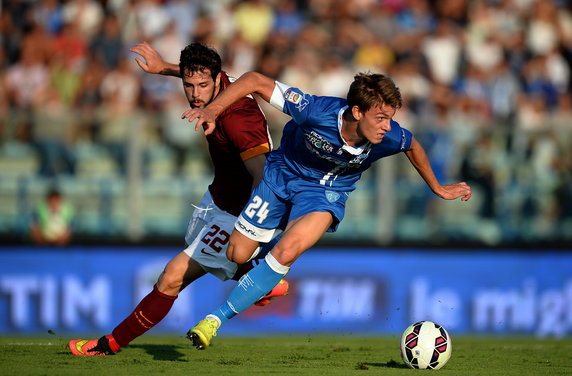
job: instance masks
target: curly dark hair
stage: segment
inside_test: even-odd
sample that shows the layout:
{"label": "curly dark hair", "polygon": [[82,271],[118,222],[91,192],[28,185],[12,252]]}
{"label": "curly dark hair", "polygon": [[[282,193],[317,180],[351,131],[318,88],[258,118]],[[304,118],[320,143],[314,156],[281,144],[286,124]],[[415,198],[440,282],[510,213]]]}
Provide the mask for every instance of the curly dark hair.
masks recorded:
{"label": "curly dark hair", "polygon": [[213,80],[215,80],[217,75],[222,71],[222,65],[221,58],[217,51],[201,43],[192,43],[184,48],[181,52],[179,66],[181,76],[184,76],[185,71],[190,73],[203,72],[207,69],[210,70]]}
{"label": "curly dark hair", "polygon": [[381,74],[367,73],[359,73],[354,78],[354,80],[350,86],[347,96],[348,106],[350,109],[357,105],[360,110],[364,112],[377,105],[386,104],[397,109],[402,106],[402,99],[400,91],[391,78]]}

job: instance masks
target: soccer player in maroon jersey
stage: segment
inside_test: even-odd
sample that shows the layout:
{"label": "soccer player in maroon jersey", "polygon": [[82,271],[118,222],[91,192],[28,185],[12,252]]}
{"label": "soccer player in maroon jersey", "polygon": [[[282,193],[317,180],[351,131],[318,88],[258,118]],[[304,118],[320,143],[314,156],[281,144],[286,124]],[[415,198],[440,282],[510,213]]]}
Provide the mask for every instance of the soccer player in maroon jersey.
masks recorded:
{"label": "soccer player in maroon jersey", "polygon": [[[249,270],[248,264],[241,266],[227,259],[226,254],[229,238],[236,220],[249,198],[252,189],[261,179],[267,154],[272,148],[266,120],[257,103],[252,97],[244,97],[237,101],[218,117],[216,131],[207,136],[209,151],[214,167],[214,179],[193,214],[185,237],[188,247],[169,261],[151,292],[141,300],[133,312],[108,335],[92,340],[77,339],[69,342],[70,351],[75,355],[111,355],[157,324],[167,315],[179,293],[192,282],[209,272],[222,280],[237,279]],[[135,59],[144,72],[181,77],[186,97],[192,108],[203,108],[231,83],[229,76],[223,71],[220,57],[216,51],[199,43],[191,43],[181,53],[179,65],[167,63],[150,45],[144,42],[136,45],[130,50],[144,57]],[[257,305],[266,305],[272,297],[286,294],[288,289],[287,281],[282,281],[271,292],[259,301]]]}

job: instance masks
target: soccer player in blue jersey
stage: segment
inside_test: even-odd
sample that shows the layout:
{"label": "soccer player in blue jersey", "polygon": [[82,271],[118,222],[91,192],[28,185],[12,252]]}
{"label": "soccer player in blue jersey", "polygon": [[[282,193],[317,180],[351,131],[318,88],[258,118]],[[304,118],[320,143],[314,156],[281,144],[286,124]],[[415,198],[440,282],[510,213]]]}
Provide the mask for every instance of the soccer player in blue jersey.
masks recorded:
{"label": "soccer player in blue jersey", "polygon": [[249,259],[260,243],[268,241],[282,224],[287,224],[281,239],[260,264],[243,276],[224,304],[191,329],[188,334],[197,348],[207,348],[220,325],[248,307],[276,285],[286,274],[296,259],[316,243],[325,232],[334,232],[343,218],[346,200],[363,172],[378,159],[403,152],[433,192],[442,199],[468,201],[471,196],[471,189],[465,182],[441,185],[435,176],[423,148],[410,132],[391,119],[402,104],[400,91],[389,77],[379,74],[357,74],[349,89],[346,99],[311,95],[255,72],[245,74],[206,107],[187,110],[181,116],[191,121],[198,119],[196,127],[204,126],[206,135],[214,130],[216,117],[236,100],[249,94],[255,94],[293,118],[285,125],[280,147],[270,153],[265,166],[263,179],[253,191],[249,201],[239,216],[229,242],[227,257],[234,262],[242,263]]}

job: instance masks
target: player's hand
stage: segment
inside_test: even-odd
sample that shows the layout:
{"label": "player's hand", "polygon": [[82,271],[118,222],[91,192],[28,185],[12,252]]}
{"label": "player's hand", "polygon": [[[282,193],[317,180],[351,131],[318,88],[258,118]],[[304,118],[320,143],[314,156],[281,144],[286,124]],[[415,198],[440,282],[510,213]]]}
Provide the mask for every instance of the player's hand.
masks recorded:
{"label": "player's hand", "polygon": [[185,111],[182,115],[182,119],[187,119],[190,124],[195,127],[195,131],[199,130],[201,126],[204,130],[204,134],[207,135],[211,134],[214,130],[216,126],[215,120],[215,116],[209,111],[205,108],[192,108]]}
{"label": "player's hand", "polygon": [[160,74],[166,66],[166,63],[158,52],[146,42],[142,42],[137,44],[130,49],[130,51],[138,54],[145,59],[143,60],[140,58],[134,58],[137,63],[145,72],[155,74]]}
{"label": "player's hand", "polygon": [[470,186],[464,182],[459,183],[444,185],[440,186],[439,190],[436,190],[435,193],[440,197],[447,200],[452,200],[456,199],[460,197],[462,201],[468,201],[471,197],[472,194]]}

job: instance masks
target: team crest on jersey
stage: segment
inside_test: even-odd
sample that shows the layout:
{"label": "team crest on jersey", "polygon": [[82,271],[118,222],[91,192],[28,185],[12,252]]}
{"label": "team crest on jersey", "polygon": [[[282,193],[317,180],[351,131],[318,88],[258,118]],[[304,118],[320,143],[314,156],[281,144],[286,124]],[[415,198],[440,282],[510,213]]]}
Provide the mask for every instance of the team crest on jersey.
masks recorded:
{"label": "team crest on jersey", "polygon": [[325,193],[325,195],[327,199],[330,203],[332,203],[336,201],[340,198],[340,193],[334,191],[326,190]]}
{"label": "team crest on jersey", "polygon": [[303,97],[303,95],[294,91],[295,90],[289,89],[284,93],[284,96],[285,100],[286,100],[297,105],[298,104],[302,101]]}
{"label": "team crest on jersey", "polygon": [[309,101],[305,98],[304,94],[302,94],[298,93],[291,89],[288,89],[284,94],[284,96],[285,100],[294,104],[299,112],[303,111],[309,103]]}

